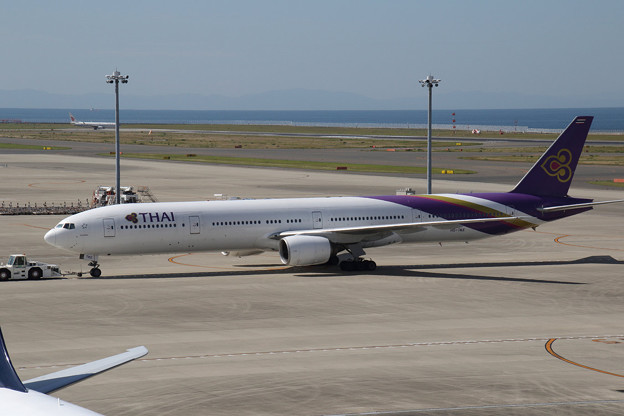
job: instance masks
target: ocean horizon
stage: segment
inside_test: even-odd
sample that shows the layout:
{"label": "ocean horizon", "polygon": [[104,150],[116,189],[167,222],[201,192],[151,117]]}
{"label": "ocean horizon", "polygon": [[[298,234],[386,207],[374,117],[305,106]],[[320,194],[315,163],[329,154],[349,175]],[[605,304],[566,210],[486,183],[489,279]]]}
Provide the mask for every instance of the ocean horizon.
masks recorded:
{"label": "ocean horizon", "polygon": [[[323,126],[410,128],[426,127],[427,119],[427,110],[286,110],[282,111],[268,110],[137,110],[120,108],[120,123],[125,124],[249,124]],[[435,128],[447,128],[468,129],[477,128],[485,130],[526,131],[561,131],[578,115],[595,116],[591,131],[614,132],[624,132],[624,107],[610,107],[606,108],[513,109],[479,110],[433,110],[432,119]],[[0,108],[0,122],[43,123],[68,123],[70,111],[79,121],[114,121],[114,109],[46,109]]]}

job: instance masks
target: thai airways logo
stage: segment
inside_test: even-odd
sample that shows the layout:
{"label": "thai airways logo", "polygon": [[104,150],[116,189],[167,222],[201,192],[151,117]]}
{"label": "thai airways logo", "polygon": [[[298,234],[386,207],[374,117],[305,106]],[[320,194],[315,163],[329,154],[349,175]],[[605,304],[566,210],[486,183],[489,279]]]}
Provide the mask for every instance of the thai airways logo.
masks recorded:
{"label": "thai airways logo", "polygon": [[134,212],[130,214],[125,216],[126,220],[135,224],[140,222],[145,223],[154,223],[171,222],[175,222],[175,217],[173,212],[142,212],[136,213]]}
{"label": "thai airways logo", "polygon": [[125,217],[126,220],[135,224],[138,223],[138,217],[136,213],[131,213]]}
{"label": "thai airways logo", "polygon": [[572,159],[571,151],[567,149],[561,149],[557,155],[552,155],[546,158],[546,160],[542,163],[541,167],[548,175],[556,177],[562,183],[568,182],[572,177],[572,170],[569,166]]}

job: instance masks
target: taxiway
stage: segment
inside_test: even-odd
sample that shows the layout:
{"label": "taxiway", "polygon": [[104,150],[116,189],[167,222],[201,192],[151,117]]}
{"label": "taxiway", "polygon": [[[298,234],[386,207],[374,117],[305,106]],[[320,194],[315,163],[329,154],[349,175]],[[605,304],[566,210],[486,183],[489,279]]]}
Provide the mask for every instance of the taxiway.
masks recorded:
{"label": "taxiway", "polygon": [[[15,366],[23,380],[140,345],[149,347],[147,357],[59,392],[59,397],[107,415],[419,415],[555,415],[620,415],[624,410],[624,278],[624,206],[602,206],[588,213],[507,236],[465,244],[393,246],[369,250],[379,267],[374,273],[346,274],[333,267],[284,268],[275,253],[238,259],[215,253],[101,258],[103,277],[0,282],[0,322]],[[243,197],[392,194],[399,187],[424,188],[424,179],[325,172],[291,171],[132,160],[122,160],[123,183],[149,186],[161,201],[207,199],[218,193]],[[38,202],[86,199],[97,185],[110,183],[115,163],[110,159],[52,153],[13,152],[0,155],[0,200]],[[0,253],[26,252],[31,258],[60,264],[62,269],[76,271],[88,268],[75,257],[46,245],[42,235],[61,218],[46,216],[4,216],[0,218]],[[621,191],[573,188],[571,195],[601,200],[621,198]],[[461,182],[461,191],[504,191],[511,187],[506,183],[488,183],[477,180]],[[434,179],[435,192],[457,192],[458,182]]]}

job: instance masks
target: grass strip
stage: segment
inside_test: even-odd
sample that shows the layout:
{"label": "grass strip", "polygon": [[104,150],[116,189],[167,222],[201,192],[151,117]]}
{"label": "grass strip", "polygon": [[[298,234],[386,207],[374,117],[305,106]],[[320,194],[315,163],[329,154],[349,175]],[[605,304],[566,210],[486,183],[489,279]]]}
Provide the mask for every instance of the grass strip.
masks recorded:
{"label": "grass strip", "polygon": [[[187,130],[194,130],[210,132],[220,131],[225,132],[242,132],[287,133],[299,133],[330,135],[334,134],[343,135],[369,135],[398,136],[415,136],[426,137],[427,133],[426,129],[402,128],[383,128],[324,126],[310,126],[235,124],[126,124],[122,123],[120,127],[130,129],[141,129],[158,131],[160,129]],[[528,139],[553,140],[559,135],[554,133],[544,133],[506,132],[503,136],[494,131],[484,131],[480,136],[476,136],[469,130],[435,129],[432,132],[433,137],[442,137],[453,140],[468,137],[515,138]],[[34,130],[58,132],[67,129],[75,129],[76,127],[70,124],[58,123],[47,124],[39,123],[32,123],[12,124],[0,124],[0,132],[5,131]],[[624,138],[623,134],[602,133],[589,133],[588,140],[613,141],[622,142]],[[94,131],[85,128],[84,131]]]}
{"label": "grass strip", "polygon": [[[517,162],[534,163],[538,160],[539,156],[529,155],[511,155],[507,156],[471,156],[461,157],[461,159],[470,160],[487,161],[510,162]],[[579,164],[590,165],[619,166],[624,166],[624,160],[621,156],[601,155],[590,155],[586,156],[582,156],[579,161]]]}
{"label": "grass strip", "polygon": [[[520,156],[531,155],[541,155],[547,150],[548,146],[540,146],[536,147],[530,146],[525,147],[482,147],[474,148],[474,147],[466,149],[467,152],[492,153],[503,153],[520,154]],[[624,146],[586,145],[584,148],[583,152],[585,156],[592,154],[615,153],[624,153]],[[462,147],[458,146],[455,146],[444,149],[437,148],[433,150],[437,152],[444,151],[457,152],[464,151]]]}
{"label": "grass strip", "polygon": [[[123,153],[122,157],[126,158],[191,162],[202,163],[251,166],[295,169],[318,170],[335,171],[342,167],[346,167],[348,171],[355,172],[378,173],[417,174],[422,174],[426,173],[426,167],[399,166],[368,164],[362,164],[326,162],[300,161],[273,159],[249,158],[210,156],[201,155],[193,156],[174,154]],[[452,169],[453,174],[472,174],[476,171]],[[433,173],[441,175],[443,170],[448,173],[450,169],[433,168]],[[110,156],[110,154],[105,154],[105,156]]]}
{"label": "grass strip", "polygon": [[624,188],[624,182],[604,181],[589,181],[590,184],[603,186],[607,186],[619,188]]}
{"label": "grass strip", "polygon": [[51,146],[29,145],[10,143],[0,143],[0,149],[12,149],[35,150],[65,150],[72,149],[69,147]]}

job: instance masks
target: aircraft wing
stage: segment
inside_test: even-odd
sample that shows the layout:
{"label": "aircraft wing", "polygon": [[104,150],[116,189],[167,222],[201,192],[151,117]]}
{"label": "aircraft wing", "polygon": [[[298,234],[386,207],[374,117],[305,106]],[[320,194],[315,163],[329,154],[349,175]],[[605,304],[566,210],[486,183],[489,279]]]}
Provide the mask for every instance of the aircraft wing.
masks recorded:
{"label": "aircraft wing", "polygon": [[350,227],[330,228],[302,230],[295,230],[282,232],[271,235],[270,238],[277,239],[289,236],[298,235],[324,235],[332,241],[331,235],[354,236],[358,236],[365,238],[368,236],[388,234],[392,232],[418,232],[426,230],[428,228],[445,228],[460,225],[491,222],[509,221],[516,222],[518,221],[525,222],[531,217],[521,216],[506,216],[504,217],[491,217],[471,219],[449,220],[441,220],[422,222],[416,222],[396,224],[387,224],[367,226]]}
{"label": "aircraft wing", "polygon": [[546,213],[552,212],[563,211],[571,209],[592,207],[596,205],[600,205],[614,203],[620,203],[624,202],[624,199],[620,200],[603,201],[565,205],[549,207],[537,208],[537,210]]}
{"label": "aircraft wing", "polygon": [[123,353],[88,363],[63,370],[39,377],[28,380],[23,383],[25,387],[46,394],[57,390],[113,368],[146,355],[149,351],[143,346],[130,349]]}

